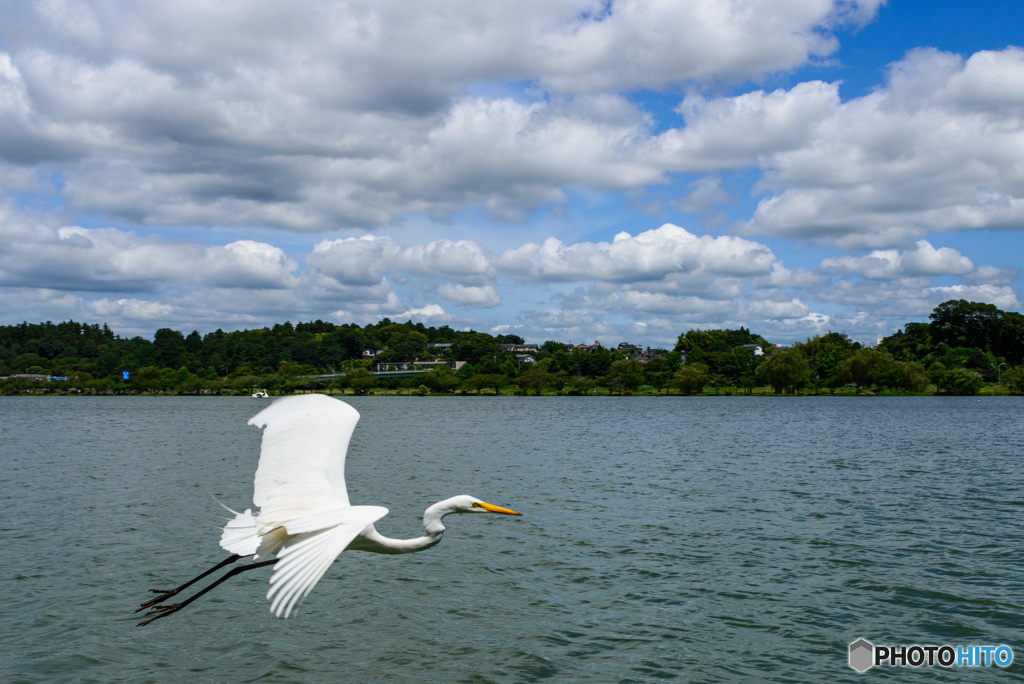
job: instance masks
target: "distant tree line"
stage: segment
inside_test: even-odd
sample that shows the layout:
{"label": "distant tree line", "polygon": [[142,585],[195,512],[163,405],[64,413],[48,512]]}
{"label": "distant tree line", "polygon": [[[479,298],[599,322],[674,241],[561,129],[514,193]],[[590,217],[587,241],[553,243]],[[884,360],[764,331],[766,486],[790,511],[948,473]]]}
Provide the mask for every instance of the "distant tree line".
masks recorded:
{"label": "distant tree line", "polygon": [[[66,321],[0,327],[0,393],[81,391],[95,393],[175,392],[180,393],[233,393],[264,389],[277,393],[311,390],[331,390],[361,393],[385,390],[416,394],[461,392],[488,394],[515,392],[520,394],[749,393],[768,387],[775,393],[870,392],[974,394],[986,383],[998,383],[1015,392],[1024,392],[1024,316],[989,305],[953,299],[935,308],[928,323],[909,323],[874,348],[866,348],[834,331],[782,350],[748,330],[692,330],[680,335],[673,350],[624,350],[599,347],[574,348],[549,340],[528,355],[504,350],[502,344],[522,345],[522,338],[385,320],[365,326],[318,321],[239,331],[184,334],[164,327],[151,339],[118,336],[107,326]],[[383,377],[371,372],[375,366],[428,359],[466,362],[456,370],[444,365],[409,378]]]}
{"label": "distant tree line", "polygon": [[[157,330],[152,340],[139,336],[127,338],[117,335],[107,326],[70,321],[0,326],[0,392],[8,393],[75,390],[101,393],[169,392],[188,393],[246,392],[258,389],[282,392],[331,389],[364,392],[378,388],[428,392],[472,391],[485,393],[506,391],[539,392],[550,389],[572,393],[604,387],[609,391],[631,391],[648,381],[662,388],[681,365],[680,356],[666,353],[669,359],[658,359],[644,371],[640,363],[619,350],[568,351],[563,344],[549,340],[527,360],[501,347],[525,342],[517,335],[496,335],[385,319],[375,324],[286,323],[267,328],[226,332],[220,329],[202,336],[196,330],[188,334],[166,328]],[[381,378],[372,373],[372,367],[429,359],[466,362],[456,372],[444,365],[414,378]]]}
{"label": "distant tree line", "polygon": [[1024,392],[1024,317],[1016,312],[1004,312],[992,305],[951,299],[936,307],[930,316],[930,323],[907,323],[902,330],[883,339],[877,348],[866,348],[836,332],[811,338],[787,349],[765,348],[767,354],[740,365],[737,343],[741,338],[731,331],[701,331],[696,339],[703,356],[688,349],[694,345],[686,340],[694,331],[681,336],[677,348],[686,350],[687,391],[706,391],[708,385],[741,387],[770,386],[776,393],[799,392],[818,393],[852,389],[855,393],[874,392],[918,393],[933,391],[943,394],[966,395],[978,393],[985,383],[998,383],[1017,393]]}

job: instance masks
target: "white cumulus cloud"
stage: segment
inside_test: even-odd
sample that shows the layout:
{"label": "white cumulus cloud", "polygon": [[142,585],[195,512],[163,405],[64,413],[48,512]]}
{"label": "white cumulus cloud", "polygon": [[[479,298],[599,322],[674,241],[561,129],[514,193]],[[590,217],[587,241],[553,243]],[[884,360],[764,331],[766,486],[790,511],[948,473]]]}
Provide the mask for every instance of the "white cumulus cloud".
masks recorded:
{"label": "white cumulus cloud", "polygon": [[466,286],[456,283],[445,283],[439,289],[439,293],[442,297],[460,304],[483,308],[491,308],[497,306],[501,303],[501,297],[493,286]]}
{"label": "white cumulus cloud", "polygon": [[[894,246],[933,232],[972,229],[1015,229],[1024,224],[1024,171],[1018,161],[1024,152],[1024,93],[1019,84],[1024,78],[1024,49],[1010,48],[997,52],[979,52],[967,59],[930,49],[913,51],[891,67],[888,85],[864,97],[844,103],[836,98],[806,125],[803,139],[783,150],[767,148],[756,163],[766,171],[759,187],[770,195],[760,202],[752,218],[738,226],[743,234],[766,234],[813,239],[851,248]],[[782,105],[765,100],[755,108],[762,119],[777,116]],[[718,121],[721,126],[738,125],[737,135],[744,136],[744,120],[733,114]],[[805,94],[817,103],[817,95]]]}
{"label": "white cumulus cloud", "polygon": [[518,278],[564,281],[596,280],[607,282],[628,282],[658,280],[675,273],[690,273],[700,270],[719,275],[749,275],[768,271],[775,259],[771,251],[763,245],[745,239],[728,236],[717,237],[697,236],[678,226],[666,224],[657,229],[644,231],[635,236],[625,232],[617,234],[612,242],[582,242],[568,246],[553,236],[541,244],[531,243],[507,251],[498,258],[496,264],[501,271]]}
{"label": "white cumulus cloud", "polygon": [[906,277],[956,275],[965,275],[975,271],[974,263],[957,250],[945,247],[936,249],[928,241],[920,240],[916,245],[915,249],[902,252],[898,250],[876,250],[863,257],[846,256],[829,258],[822,261],[819,270],[824,273],[837,273],[858,274],[868,278],[881,280]]}

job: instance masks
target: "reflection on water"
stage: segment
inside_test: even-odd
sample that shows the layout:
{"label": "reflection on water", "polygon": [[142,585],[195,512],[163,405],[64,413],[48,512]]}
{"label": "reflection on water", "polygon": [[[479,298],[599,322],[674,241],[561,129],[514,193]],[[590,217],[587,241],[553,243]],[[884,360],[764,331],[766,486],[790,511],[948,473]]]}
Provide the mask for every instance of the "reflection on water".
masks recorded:
{"label": "reflection on water", "polygon": [[[352,503],[387,505],[392,511],[377,527],[389,536],[415,536],[426,505],[461,492],[522,511],[525,517],[465,516],[451,519],[441,545],[414,556],[344,553],[290,620],[272,618],[265,597],[269,570],[243,574],[178,614],[139,630],[132,611],[150,588],[176,583],[222,558],[216,529],[228,515],[211,497],[235,508],[249,506],[260,434],[244,422],[264,404],[248,398],[2,398],[0,491],[8,505],[0,525],[9,570],[1,575],[5,608],[0,615],[0,653],[4,681],[356,681],[437,682],[621,681],[860,680],[846,665],[846,645],[860,636],[882,643],[1009,644],[1024,656],[1022,531],[1024,436],[1020,398],[358,398],[350,401],[364,414],[350,450],[348,477]],[[957,681],[963,671],[922,668],[889,675]],[[971,680],[1005,681],[1022,670],[972,670]]]}

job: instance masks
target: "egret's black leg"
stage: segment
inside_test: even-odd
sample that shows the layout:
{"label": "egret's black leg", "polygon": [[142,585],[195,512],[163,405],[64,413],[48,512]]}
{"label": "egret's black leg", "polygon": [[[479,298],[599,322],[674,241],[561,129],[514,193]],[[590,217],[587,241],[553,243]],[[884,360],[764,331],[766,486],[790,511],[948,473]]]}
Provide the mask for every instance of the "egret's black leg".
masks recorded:
{"label": "egret's black leg", "polygon": [[223,576],[181,603],[155,606],[145,614],[153,616],[137,624],[143,626],[155,620],[177,611],[183,608],[198,598],[233,576],[241,573],[250,570],[274,564],[280,559],[276,558],[269,560],[233,568]]}
{"label": "egret's black leg", "polygon": [[151,589],[149,591],[160,595],[148,601],[141,604],[134,612],[138,612],[175,595],[210,574],[226,566],[236,562],[245,556],[234,554],[221,562],[204,572],[174,589],[169,590]]}

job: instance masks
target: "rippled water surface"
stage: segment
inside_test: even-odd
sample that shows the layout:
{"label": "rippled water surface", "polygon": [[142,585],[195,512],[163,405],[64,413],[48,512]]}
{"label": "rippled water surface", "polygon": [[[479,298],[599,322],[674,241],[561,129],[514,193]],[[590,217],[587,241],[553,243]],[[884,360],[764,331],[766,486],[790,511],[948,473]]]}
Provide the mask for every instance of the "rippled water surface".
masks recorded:
{"label": "rippled water surface", "polygon": [[[525,517],[450,516],[444,542],[426,552],[401,557],[345,552],[291,619],[275,619],[265,599],[269,568],[241,575],[177,614],[140,629],[132,612],[150,587],[169,587],[222,559],[218,528],[227,516],[210,495],[235,508],[250,506],[260,433],[244,423],[264,403],[248,398],[109,398],[0,398],[0,495],[4,570],[0,575],[0,680],[15,682],[433,682],[864,681],[865,676],[889,680],[1012,681],[1024,674],[1024,400],[1017,398],[361,398],[350,400],[363,414],[349,454],[348,477],[352,503],[387,505],[392,511],[377,527],[390,537],[418,536],[421,511],[434,501],[463,492],[522,511]],[[847,666],[847,645],[861,636],[876,643],[1009,644],[1017,657],[1011,668],[875,670],[860,676]]]}

